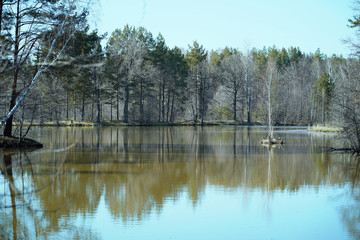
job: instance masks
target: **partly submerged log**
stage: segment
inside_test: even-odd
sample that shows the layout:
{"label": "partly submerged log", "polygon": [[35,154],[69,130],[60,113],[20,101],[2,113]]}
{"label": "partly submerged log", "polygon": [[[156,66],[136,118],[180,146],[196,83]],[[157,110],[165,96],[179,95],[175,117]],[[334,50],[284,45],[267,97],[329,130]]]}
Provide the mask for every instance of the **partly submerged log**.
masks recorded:
{"label": "partly submerged log", "polygon": [[331,147],[327,149],[329,150],[327,151],[332,152],[347,153],[351,153],[356,154],[354,153],[359,153],[359,152],[355,150],[357,149],[351,148],[335,148]]}
{"label": "partly submerged log", "polygon": [[267,138],[262,139],[261,144],[266,145],[280,145],[284,144],[284,141],[283,140],[279,138],[277,139],[269,137]]}
{"label": "partly submerged log", "polygon": [[34,140],[26,138],[22,138],[20,142],[20,139],[17,137],[12,137],[0,136],[0,148],[42,148],[43,146],[44,145]]}

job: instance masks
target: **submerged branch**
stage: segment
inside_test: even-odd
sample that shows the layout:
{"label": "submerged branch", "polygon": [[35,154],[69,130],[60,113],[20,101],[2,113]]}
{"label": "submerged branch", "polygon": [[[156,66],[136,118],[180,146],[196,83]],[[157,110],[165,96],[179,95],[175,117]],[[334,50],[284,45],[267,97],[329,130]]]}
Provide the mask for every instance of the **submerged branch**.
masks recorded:
{"label": "submerged branch", "polygon": [[336,152],[345,153],[360,154],[360,152],[356,151],[356,149],[350,148],[339,148],[329,147],[328,150],[330,152]]}

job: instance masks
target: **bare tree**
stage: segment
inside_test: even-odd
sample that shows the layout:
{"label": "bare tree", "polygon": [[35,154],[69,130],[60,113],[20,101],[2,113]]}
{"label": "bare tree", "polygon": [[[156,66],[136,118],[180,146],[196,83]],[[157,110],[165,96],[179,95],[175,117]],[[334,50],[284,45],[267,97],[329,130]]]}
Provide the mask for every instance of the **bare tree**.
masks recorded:
{"label": "bare tree", "polygon": [[336,84],[333,111],[334,117],[343,128],[342,135],[344,139],[349,145],[353,152],[360,152],[360,64],[359,60],[352,59],[348,59],[345,64],[341,64],[340,71],[340,77]]}
{"label": "bare tree", "polygon": [[188,101],[191,108],[194,122],[197,123],[199,119],[202,126],[208,112],[208,108],[214,96],[217,85],[214,79],[214,71],[209,64],[208,60],[205,59],[198,63],[197,62],[196,68],[192,69],[188,79]]}
{"label": "bare tree", "polygon": [[265,88],[264,87],[265,93],[265,102],[267,111],[268,131],[268,137],[272,139],[273,137],[273,125],[272,121],[273,107],[272,108],[273,103],[272,99],[273,91],[273,84],[278,75],[277,76],[277,71],[276,62],[274,58],[269,58],[265,73],[263,76]]}
{"label": "bare tree", "polygon": [[248,88],[244,88],[246,79],[245,76],[246,72],[245,67],[243,64],[243,60],[240,54],[231,55],[223,59],[221,63],[223,83],[227,92],[230,97],[232,103],[233,109],[233,120],[236,121],[238,120],[238,115],[237,113],[238,105],[244,104],[244,97],[245,95],[244,90],[249,90]]}
{"label": "bare tree", "polygon": [[[46,70],[55,63],[62,52],[62,49],[57,56],[53,56],[53,51],[61,36],[64,36],[64,32],[68,23],[72,21],[76,17],[75,6],[76,0],[70,0],[58,2],[42,1],[24,1],[18,0],[14,2],[14,9],[13,13],[15,21],[14,34],[12,34],[13,50],[12,66],[13,74],[9,112],[0,124],[0,128],[6,123],[4,130],[4,136],[12,136],[13,115],[29,91],[37,81],[42,72]],[[54,28],[56,29],[53,39],[50,43],[48,54],[40,65],[35,75],[23,93],[21,92],[25,89],[18,89],[18,82],[19,74],[24,64],[27,63],[32,54],[37,42],[43,37],[45,33]],[[63,42],[63,50],[66,45],[67,41]],[[21,97],[17,100],[18,96],[22,93]]]}

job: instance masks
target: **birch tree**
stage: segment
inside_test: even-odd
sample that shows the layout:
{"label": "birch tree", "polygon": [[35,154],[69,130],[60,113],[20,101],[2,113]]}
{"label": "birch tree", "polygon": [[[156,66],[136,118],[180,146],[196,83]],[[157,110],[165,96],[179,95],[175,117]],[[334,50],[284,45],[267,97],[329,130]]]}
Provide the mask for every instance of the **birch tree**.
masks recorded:
{"label": "birch tree", "polygon": [[272,98],[272,94],[273,85],[277,76],[277,71],[276,62],[274,58],[270,58],[267,65],[265,73],[263,76],[265,88],[264,87],[265,93],[265,100],[267,112],[268,132],[268,138],[273,138],[273,127],[272,118],[273,112],[272,103],[273,105]]}
{"label": "birch tree", "polygon": [[[29,1],[15,0],[11,10],[14,20],[13,32],[10,37],[12,46],[12,76],[11,93],[9,105],[9,112],[0,124],[0,128],[6,123],[4,130],[4,136],[12,136],[13,115],[16,110],[28,92],[36,82],[42,72],[46,70],[48,67],[56,62],[58,56],[52,56],[52,52],[56,44],[58,44],[60,37],[64,32],[68,25],[72,26],[73,22],[76,22],[75,1],[47,1],[39,0]],[[35,47],[38,42],[50,29],[56,29],[53,39],[49,47],[49,51],[34,77],[24,92],[18,88],[18,78],[24,64],[28,63]],[[66,47],[66,41],[62,43]],[[17,100],[21,93],[21,97]]]}

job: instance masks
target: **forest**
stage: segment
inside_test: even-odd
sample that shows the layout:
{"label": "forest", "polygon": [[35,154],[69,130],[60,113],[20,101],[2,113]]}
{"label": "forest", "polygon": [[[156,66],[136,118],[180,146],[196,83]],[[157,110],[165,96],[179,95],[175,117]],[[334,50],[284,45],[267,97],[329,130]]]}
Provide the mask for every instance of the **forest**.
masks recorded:
{"label": "forest", "polygon": [[[59,126],[64,121],[70,121],[74,123],[89,122],[100,125],[200,124],[218,123],[235,124],[267,124],[270,120],[272,125],[305,125],[328,124],[342,127],[344,135],[353,149],[360,150],[360,62],[355,50],[353,56],[346,58],[337,55],[327,56],[318,49],[313,53],[305,53],[299,47],[281,48],[273,46],[243,51],[227,46],[218,50],[207,50],[196,40],[185,49],[178,47],[171,48],[166,45],[166,39],[160,34],[154,35],[144,27],[130,26],[120,26],[107,36],[90,30],[87,18],[89,12],[77,1],[39,0],[28,1],[14,0],[2,0],[0,7],[0,50],[0,112],[4,136],[25,136],[29,129],[24,125],[52,123]],[[350,20],[350,26],[357,29],[359,25],[358,17]],[[356,41],[349,44],[356,48]]]}

